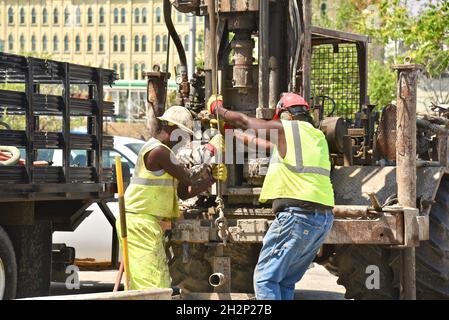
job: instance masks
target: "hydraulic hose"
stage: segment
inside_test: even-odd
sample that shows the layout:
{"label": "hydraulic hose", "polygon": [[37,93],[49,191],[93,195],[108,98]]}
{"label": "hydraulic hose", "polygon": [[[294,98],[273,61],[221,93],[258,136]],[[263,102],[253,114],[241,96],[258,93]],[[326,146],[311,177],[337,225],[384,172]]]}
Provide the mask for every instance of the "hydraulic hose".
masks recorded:
{"label": "hydraulic hose", "polygon": [[180,61],[180,64],[185,67],[186,73],[187,71],[187,60],[184,48],[174,26],[171,16],[171,8],[172,8],[171,4],[169,0],[164,0],[163,9],[164,17],[166,26],[170,36],[172,38],[175,45],[176,46]]}

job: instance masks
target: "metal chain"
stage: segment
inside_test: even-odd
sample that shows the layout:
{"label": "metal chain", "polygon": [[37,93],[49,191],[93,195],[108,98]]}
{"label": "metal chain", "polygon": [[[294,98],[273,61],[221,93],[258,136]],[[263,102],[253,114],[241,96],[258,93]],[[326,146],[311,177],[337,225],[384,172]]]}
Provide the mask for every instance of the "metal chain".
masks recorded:
{"label": "metal chain", "polygon": [[[223,240],[223,244],[226,245],[229,234],[227,226],[227,220],[224,214],[224,203],[222,195],[222,182],[217,180],[217,186],[216,209],[218,211],[219,217],[215,221],[215,225],[218,229],[218,233],[219,237]],[[218,63],[216,58],[215,60],[215,79],[211,80],[215,82],[212,87],[216,89],[217,92],[213,92],[215,95],[215,107],[218,101],[217,95],[218,91]],[[221,150],[223,149],[221,144],[222,142],[220,138],[219,142],[219,146],[217,154],[217,164],[222,164],[222,154]],[[217,126],[219,134],[221,134],[220,130],[221,129],[219,112],[216,113],[217,119]],[[216,30],[214,30],[214,35],[216,36],[218,32],[219,14],[217,12],[217,17]]]}

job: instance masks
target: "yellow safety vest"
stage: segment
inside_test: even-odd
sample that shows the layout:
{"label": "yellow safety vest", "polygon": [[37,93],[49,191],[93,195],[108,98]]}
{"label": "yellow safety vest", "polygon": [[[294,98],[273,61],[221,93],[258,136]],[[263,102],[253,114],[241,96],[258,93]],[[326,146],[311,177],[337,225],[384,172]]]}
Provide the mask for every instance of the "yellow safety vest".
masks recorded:
{"label": "yellow safety vest", "polygon": [[330,164],[328,146],[323,132],[315,128],[309,123],[301,121],[292,121],[282,120],[282,124],[284,128],[287,147],[286,156],[282,159],[279,155],[277,148],[274,149],[261,192],[259,201],[264,202],[275,199],[284,198],[289,198],[312,202],[328,206],[334,206],[334,193],[330,178]]}
{"label": "yellow safety vest", "polygon": [[145,167],[144,155],[156,147],[163,146],[167,148],[174,155],[170,149],[155,138],[151,138],[140,150],[134,172],[129,185],[125,193],[125,207],[127,212],[141,214],[149,214],[164,218],[175,218],[179,217],[179,212],[177,190],[178,180],[166,172],[159,176],[154,174]]}

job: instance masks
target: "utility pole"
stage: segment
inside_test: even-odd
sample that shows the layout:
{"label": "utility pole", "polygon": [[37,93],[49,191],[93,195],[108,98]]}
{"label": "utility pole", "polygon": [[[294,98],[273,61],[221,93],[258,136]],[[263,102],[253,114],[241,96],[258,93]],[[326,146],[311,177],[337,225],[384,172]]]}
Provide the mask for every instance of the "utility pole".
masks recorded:
{"label": "utility pole", "polygon": [[191,15],[189,21],[190,25],[189,32],[189,43],[188,62],[189,66],[188,67],[188,76],[190,80],[192,78],[195,71],[195,67],[196,45],[196,15]]}

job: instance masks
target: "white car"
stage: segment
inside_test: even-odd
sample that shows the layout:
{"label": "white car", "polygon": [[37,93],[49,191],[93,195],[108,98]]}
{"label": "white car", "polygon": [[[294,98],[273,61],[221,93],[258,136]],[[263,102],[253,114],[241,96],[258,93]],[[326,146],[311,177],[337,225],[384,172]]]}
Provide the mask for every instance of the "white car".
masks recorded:
{"label": "white car", "polygon": [[[112,243],[112,227],[96,203],[87,208],[93,212],[72,232],[62,232],[58,231],[53,233],[53,243],[56,244],[62,243],[69,247],[75,247],[75,259],[93,259],[100,262],[111,261]],[[120,155],[123,163],[128,163],[131,173],[134,171],[135,164],[140,150],[145,143],[145,141],[132,138],[114,136],[114,150],[106,151],[103,155],[103,162],[105,167],[109,167],[114,161],[116,155]],[[82,151],[75,151],[72,151],[72,164],[84,166],[86,159]],[[108,206],[116,218],[119,214],[117,202],[109,202]],[[62,150],[54,150],[53,161],[55,165],[62,165],[58,163],[63,156],[56,154]]]}

